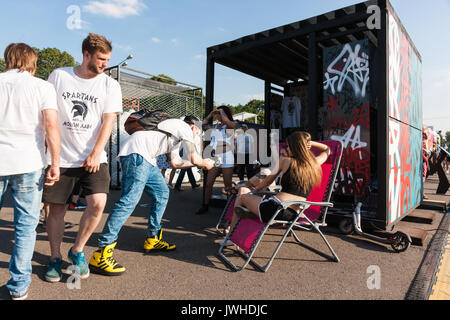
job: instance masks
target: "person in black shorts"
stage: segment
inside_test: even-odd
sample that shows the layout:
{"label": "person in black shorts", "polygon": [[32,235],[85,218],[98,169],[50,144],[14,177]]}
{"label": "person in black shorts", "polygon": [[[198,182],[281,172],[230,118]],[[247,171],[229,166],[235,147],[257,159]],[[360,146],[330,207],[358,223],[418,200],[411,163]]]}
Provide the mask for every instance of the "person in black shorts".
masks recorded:
{"label": "person in black shorts", "polygon": [[45,278],[48,282],[58,282],[61,278],[62,256],[60,250],[64,233],[64,218],[69,200],[75,185],[79,182],[85,196],[87,206],[80,220],[79,230],[74,243],[67,253],[67,257],[76,268],[80,279],[86,279],[89,275],[89,267],[85,260],[84,247],[100,221],[106,202],[109,191],[110,179],[105,148],[111,134],[117,115],[122,112],[122,95],[120,86],[118,82],[104,73],[111,55],[112,48],[111,42],[101,35],[90,33],[84,40],[82,44],[83,61],[81,65],[75,67],[61,68],[54,70],[50,75],[48,81],[54,85],[57,95],[58,115],[61,137],[61,179],[53,185],[44,188],[43,201],[50,204],[50,211],[46,227],[50,245],[50,262]]}

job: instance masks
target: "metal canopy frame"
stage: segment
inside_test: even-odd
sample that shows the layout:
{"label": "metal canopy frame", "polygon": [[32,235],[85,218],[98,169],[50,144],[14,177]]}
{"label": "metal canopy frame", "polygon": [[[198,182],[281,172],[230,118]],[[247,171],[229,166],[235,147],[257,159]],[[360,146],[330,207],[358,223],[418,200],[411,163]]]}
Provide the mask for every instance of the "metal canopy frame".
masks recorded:
{"label": "metal canopy frame", "polygon": [[[246,36],[227,42],[207,48],[206,97],[206,115],[213,109],[214,83],[214,68],[216,63],[244,73],[278,86],[285,87],[289,84],[301,81],[312,81],[311,77],[317,77],[317,65],[321,58],[321,48],[353,42],[367,38],[376,47],[387,47],[385,34],[387,30],[385,18],[388,10],[397,17],[397,15],[388,0],[370,0],[307,19]],[[368,29],[367,20],[373,14],[368,12],[368,8],[375,5],[380,8],[382,25],[380,29]],[[416,54],[421,57],[402,24],[401,29],[407,36]]]}
{"label": "metal canopy frame", "polygon": [[367,8],[372,5],[379,5],[379,1],[373,0],[350,6],[315,17],[268,30],[207,48],[208,59],[220,64],[281,86],[285,86],[289,81],[308,80],[309,75],[307,66],[311,56],[309,36],[315,33],[317,45],[322,48],[368,38],[377,46],[377,30],[371,30],[366,27],[366,21],[371,14],[367,14]]}
{"label": "metal canopy frame", "polygon": [[[369,29],[366,22],[373,13],[368,13],[368,8],[373,5],[377,5],[381,10],[383,21],[387,8],[387,0],[371,0],[339,9],[318,16],[271,29],[207,48],[207,55],[205,116],[213,110],[215,63],[219,64],[244,73],[265,81],[265,124],[268,130],[270,103],[270,92],[274,90],[273,85],[286,89],[289,85],[304,81],[315,85],[308,85],[308,113],[311,117],[310,123],[316,123],[317,119],[317,107],[321,97],[321,90],[318,82],[320,73],[322,54],[322,49],[326,47],[348,43],[368,38],[375,47],[386,45],[385,40],[380,43],[379,38],[383,39],[382,31],[387,31],[383,26],[380,30],[374,29]],[[316,139],[317,135],[316,128],[310,127],[311,133]]]}
{"label": "metal canopy frame", "polygon": [[[373,107],[378,110],[376,119],[378,130],[376,140],[378,189],[377,212],[377,220],[383,221],[389,206],[388,174],[389,162],[389,112],[389,54],[388,50],[389,36],[388,13],[398,17],[388,0],[370,0],[307,19],[257,33],[207,48],[206,93],[205,114],[209,114],[213,110],[214,98],[214,76],[216,63],[255,77],[264,81],[265,99],[265,126],[270,132],[270,108],[272,91],[287,95],[290,85],[302,83],[308,84],[308,99],[307,110],[310,125],[318,122],[318,106],[322,104],[322,49],[328,47],[366,39],[375,47],[377,66],[372,74],[377,83],[377,89],[373,97]],[[369,29],[366,22],[373,13],[367,9],[375,4],[380,10],[380,21],[381,25],[379,29]],[[420,60],[422,58],[401,22],[400,26]],[[308,129],[315,140],[319,137],[317,126],[311,125]]]}

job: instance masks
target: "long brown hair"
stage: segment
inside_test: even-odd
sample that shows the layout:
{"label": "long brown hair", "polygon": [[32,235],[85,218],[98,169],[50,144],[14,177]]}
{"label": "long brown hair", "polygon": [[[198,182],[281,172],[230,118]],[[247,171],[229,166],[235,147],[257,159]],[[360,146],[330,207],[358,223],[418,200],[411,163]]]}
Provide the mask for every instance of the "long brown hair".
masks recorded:
{"label": "long brown hair", "polygon": [[298,131],[289,135],[286,140],[290,150],[291,164],[290,166],[293,179],[296,184],[304,190],[308,190],[320,184],[322,176],[322,170],[313,153],[307,148],[307,143],[311,141],[311,136],[309,133],[302,131]]}
{"label": "long brown hair", "polygon": [[233,116],[231,109],[227,106],[225,105],[221,105],[223,106],[220,106],[216,109],[221,109],[223,110],[230,121],[234,121]]}

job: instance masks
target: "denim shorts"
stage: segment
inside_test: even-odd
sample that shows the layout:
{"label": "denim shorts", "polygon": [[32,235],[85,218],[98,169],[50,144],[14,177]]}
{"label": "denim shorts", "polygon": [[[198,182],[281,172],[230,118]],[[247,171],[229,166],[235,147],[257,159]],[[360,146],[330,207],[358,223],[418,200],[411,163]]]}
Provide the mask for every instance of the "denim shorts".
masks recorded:
{"label": "denim shorts", "polygon": [[220,168],[233,168],[234,166],[234,156],[232,152],[221,153],[223,154],[218,153],[214,155],[221,157],[222,163],[219,167]]}

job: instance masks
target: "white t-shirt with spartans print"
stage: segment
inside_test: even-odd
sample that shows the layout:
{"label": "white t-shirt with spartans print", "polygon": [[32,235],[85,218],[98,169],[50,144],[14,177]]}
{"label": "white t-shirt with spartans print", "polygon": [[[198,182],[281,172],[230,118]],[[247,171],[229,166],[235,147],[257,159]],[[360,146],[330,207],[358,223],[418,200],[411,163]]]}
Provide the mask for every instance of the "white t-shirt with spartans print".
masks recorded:
{"label": "white t-shirt with spartans print", "polygon": [[[104,74],[100,74],[94,78],[90,79],[84,79],[77,76],[74,72],[73,67],[55,69],[49,76],[48,81],[54,85],[57,95],[58,111],[58,118],[61,135],[61,168],[70,168],[79,167],[92,151],[94,147],[98,137],[102,123],[102,115],[106,113],[111,113],[122,112],[122,95],[119,83],[114,79]],[[103,151],[100,159],[100,163],[107,163],[107,156],[105,151]]]}

